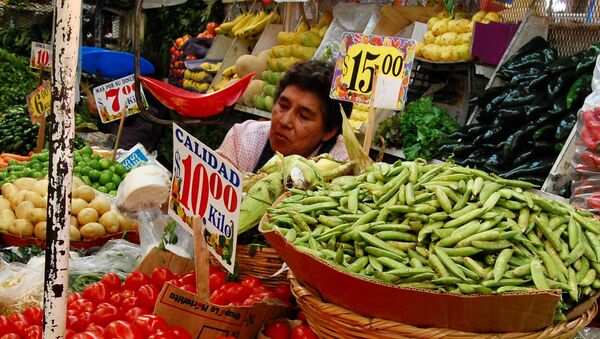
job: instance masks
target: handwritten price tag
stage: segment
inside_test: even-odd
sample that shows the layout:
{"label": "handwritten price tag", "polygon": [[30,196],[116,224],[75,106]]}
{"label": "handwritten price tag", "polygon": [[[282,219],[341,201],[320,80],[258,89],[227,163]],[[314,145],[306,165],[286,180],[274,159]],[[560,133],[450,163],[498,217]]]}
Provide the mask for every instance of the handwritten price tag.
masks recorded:
{"label": "handwritten price tag", "polygon": [[46,69],[50,67],[51,60],[52,56],[52,50],[50,45],[37,42],[32,42],[31,49],[30,63],[30,67],[37,69],[41,69],[42,68]]}
{"label": "handwritten price tag", "polygon": [[50,84],[47,82],[42,82],[44,83],[27,96],[26,100],[30,117],[33,123],[37,123],[43,115],[48,115],[51,110],[51,95]]}
{"label": "handwritten price tag", "polygon": [[[94,88],[94,99],[100,115],[102,123],[106,123],[119,119],[124,111],[126,117],[137,113],[140,111],[135,98],[135,87],[134,76],[131,75],[126,77],[119,79],[113,81]],[[143,90],[142,93],[142,100],[147,108],[147,105]]]}
{"label": "handwritten price tag", "polygon": [[[336,65],[330,95],[333,99],[339,99],[367,105],[375,87],[375,107],[395,109],[402,109],[405,100],[415,53],[416,44],[415,40],[345,32],[342,36],[339,51],[336,58]],[[373,78],[377,70],[377,84],[373,83]]]}
{"label": "handwritten price tag", "polygon": [[169,214],[179,223],[191,232],[192,221],[194,216],[201,216],[204,227],[202,234],[205,238],[209,250],[229,272],[234,272],[236,251],[239,215],[242,193],[241,173],[216,153],[177,125],[173,123],[173,171],[172,184],[169,205]]}

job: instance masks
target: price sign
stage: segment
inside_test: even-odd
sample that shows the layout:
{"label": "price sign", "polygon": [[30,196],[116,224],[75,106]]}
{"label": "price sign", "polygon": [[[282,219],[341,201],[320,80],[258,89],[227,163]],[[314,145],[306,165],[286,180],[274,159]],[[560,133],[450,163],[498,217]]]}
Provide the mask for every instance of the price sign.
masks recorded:
{"label": "price sign", "polygon": [[172,184],[169,205],[169,214],[179,223],[191,232],[192,221],[194,216],[199,216],[202,220],[204,227],[202,234],[205,238],[209,250],[230,272],[234,271],[237,240],[238,221],[242,195],[242,188],[241,173],[216,153],[177,125],[173,123],[173,171]]}
{"label": "price sign", "polygon": [[[94,97],[102,123],[107,123],[119,119],[124,112],[126,117],[139,112],[139,108],[135,99],[135,87],[134,76],[130,75],[113,81],[94,88]],[[142,90],[142,100],[147,108],[146,100]]]}
{"label": "price sign", "polygon": [[144,147],[140,144],[138,144],[132,148],[125,154],[121,157],[117,159],[120,163],[124,165],[129,171],[139,164],[144,164],[149,162],[150,160],[147,155]]}
{"label": "price sign", "polygon": [[52,50],[50,45],[37,42],[32,42],[31,49],[30,63],[30,67],[38,69],[44,68],[45,69],[49,67],[52,59]]}
{"label": "price sign", "polygon": [[43,82],[40,86],[27,96],[26,100],[30,117],[33,123],[38,123],[42,116],[45,115],[47,116],[51,110],[51,95],[50,84],[47,82]]}
{"label": "price sign", "polygon": [[[374,107],[402,110],[405,101],[416,47],[416,40],[345,32],[340,43],[340,48],[337,54],[334,75],[330,94],[331,98],[363,104],[368,104],[375,88]],[[377,71],[377,83],[372,82]]]}

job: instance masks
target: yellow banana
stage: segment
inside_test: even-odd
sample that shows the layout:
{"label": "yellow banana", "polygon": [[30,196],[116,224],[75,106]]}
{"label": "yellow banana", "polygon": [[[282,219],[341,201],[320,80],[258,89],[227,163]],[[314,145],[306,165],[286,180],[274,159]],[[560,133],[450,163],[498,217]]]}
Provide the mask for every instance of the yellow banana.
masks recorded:
{"label": "yellow banana", "polygon": [[221,24],[215,31],[219,34],[225,34],[231,31],[232,28],[241,20],[247,16],[247,13],[243,13],[239,15],[233,20],[228,22],[226,22]]}
{"label": "yellow banana", "polygon": [[242,19],[233,27],[229,33],[231,34],[227,36],[233,37],[231,38],[235,37],[235,33],[248,24],[255,16],[255,14],[248,14]]}
{"label": "yellow banana", "polygon": [[227,68],[223,71],[223,76],[225,77],[229,77],[233,76],[236,72],[236,70],[235,65],[234,65]]}
{"label": "yellow banana", "polygon": [[279,19],[279,15],[275,12],[271,12],[270,14],[266,15],[265,16],[262,20],[251,26],[247,26],[246,30],[244,30],[244,35],[248,36],[251,35],[257,34],[262,32],[269,23],[271,23],[275,22]]}
{"label": "yellow banana", "polygon": [[261,12],[254,14],[252,20],[251,20],[237,30],[233,31],[234,35],[237,37],[245,37],[245,32],[247,32],[247,28],[252,26],[254,25],[262,19],[267,14],[263,11],[259,11]]}

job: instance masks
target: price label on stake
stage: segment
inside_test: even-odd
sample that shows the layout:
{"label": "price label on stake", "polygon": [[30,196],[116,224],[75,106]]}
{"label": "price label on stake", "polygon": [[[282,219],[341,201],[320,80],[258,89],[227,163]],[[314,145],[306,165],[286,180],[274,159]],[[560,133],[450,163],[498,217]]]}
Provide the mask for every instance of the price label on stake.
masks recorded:
{"label": "price label on stake", "polygon": [[177,125],[173,123],[173,171],[172,184],[169,205],[169,214],[179,223],[190,232],[194,216],[199,216],[204,226],[202,234],[206,241],[209,250],[221,263],[230,272],[234,273],[238,229],[239,213],[241,203],[242,191],[241,173],[216,153]]}
{"label": "price label on stake", "polygon": [[[405,101],[416,47],[416,40],[345,32],[340,43],[340,48],[337,54],[334,75],[331,88],[330,97],[332,98],[364,104],[368,104],[374,90],[373,107],[402,110]],[[372,80],[377,71],[376,83]]]}
{"label": "price label on stake", "polygon": [[52,57],[52,50],[50,45],[37,42],[32,42],[31,49],[30,63],[30,67],[38,69],[45,68],[43,69],[49,68],[51,63]]}
{"label": "price label on stake", "polygon": [[[134,75],[130,75],[123,78],[119,79],[113,81],[94,88],[94,99],[102,122],[107,123],[119,119],[124,111],[126,117],[137,113],[140,111],[135,98],[135,86]],[[147,108],[147,103],[143,91],[141,91],[143,102]]]}
{"label": "price label on stake", "polygon": [[51,95],[50,84],[45,81],[36,89],[32,93],[27,96],[26,100],[30,117],[33,123],[38,123],[43,115],[47,116],[51,110]]}

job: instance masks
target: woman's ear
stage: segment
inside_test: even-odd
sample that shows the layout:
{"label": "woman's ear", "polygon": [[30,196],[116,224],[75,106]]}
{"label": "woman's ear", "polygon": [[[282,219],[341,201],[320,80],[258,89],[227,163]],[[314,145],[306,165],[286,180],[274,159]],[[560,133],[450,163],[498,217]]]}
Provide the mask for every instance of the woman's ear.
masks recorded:
{"label": "woman's ear", "polygon": [[329,140],[333,137],[338,134],[338,130],[334,128],[335,129],[329,130],[331,131],[326,131],[321,139],[322,142]]}

